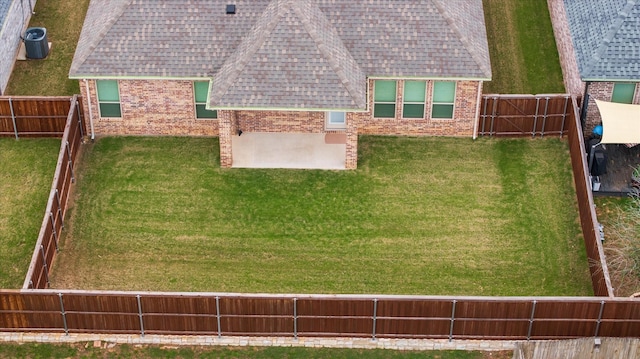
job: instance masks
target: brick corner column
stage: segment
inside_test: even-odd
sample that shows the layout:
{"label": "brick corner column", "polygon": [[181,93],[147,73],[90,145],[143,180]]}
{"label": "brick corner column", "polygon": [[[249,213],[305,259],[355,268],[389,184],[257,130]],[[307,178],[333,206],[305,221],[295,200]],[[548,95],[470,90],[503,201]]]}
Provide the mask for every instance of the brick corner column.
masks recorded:
{"label": "brick corner column", "polygon": [[346,133],[347,137],[346,142],[346,150],[345,169],[357,169],[358,151],[358,129],[355,117],[348,114],[347,117],[347,126]]}
{"label": "brick corner column", "polygon": [[232,140],[237,130],[236,117],[235,111],[220,110],[218,111],[219,131],[220,155],[220,166],[223,168],[231,168],[233,163]]}

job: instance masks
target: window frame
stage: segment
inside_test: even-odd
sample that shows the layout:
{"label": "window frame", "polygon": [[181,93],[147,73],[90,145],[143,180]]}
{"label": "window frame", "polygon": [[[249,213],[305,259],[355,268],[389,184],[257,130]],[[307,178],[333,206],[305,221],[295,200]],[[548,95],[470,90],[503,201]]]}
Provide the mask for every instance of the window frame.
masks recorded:
{"label": "window frame", "polygon": [[[611,102],[619,103],[624,104],[633,104],[635,97],[637,89],[637,83],[629,82],[614,82],[614,85],[611,94]],[[630,102],[626,102],[614,101],[614,96],[616,92],[616,86],[617,86],[620,85],[628,86],[632,87],[632,91],[631,95]]]}
{"label": "window frame", "polygon": [[[402,113],[402,119],[411,119],[415,120],[424,119],[426,115],[426,111],[427,105],[426,107],[427,91],[427,81],[423,80],[405,80],[403,84]],[[422,101],[407,101],[407,83],[420,83],[424,85],[423,93],[423,97]],[[409,117],[405,116],[406,111],[405,108],[406,105],[422,105],[422,115],[419,117]]]}
{"label": "window frame", "polygon": [[[217,114],[217,110],[207,110],[206,107],[207,101],[209,94],[209,81],[193,81],[192,87],[193,91],[194,113],[194,118],[197,120],[218,120]],[[207,92],[206,92],[204,101],[198,101],[197,90],[197,83],[206,84],[207,88]],[[211,117],[204,116],[200,118],[198,108],[199,106],[203,106],[203,111],[206,111],[212,113]]]}
{"label": "window frame", "polygon": [[[122,109],[120,93],[119,86],[119,81],[110,79],[98,79],[95,81],[96,93],[96,97],[98,104],[98,109],[100,118],[122,118]],[[102,100],[100,94],[101,90],[100,89],[100,83],[114,83],[117,94],[117,101],[111,100]],[[118,104],[118,110],[119,116],[105,115],[103,112],[102,105],[104,104],[109,105],[113,105]]]}
{"label": "window frame", "polygon": [[[342,130],[346,129],[347,121],[347,113],[344,111],[327,111],[326,114],[326,122],[325,126],[327,130]],[[335,123],[331,122],[331,114],[333,114],[334,113],[338,114],[342,114],[345,120],[341,123]]]}
{"label": "window frame", "polygon": [[[378,79],[373,81],[374,85],[373,92],[373,105],[372,114],[373,118],[380,119],[391,119],[396,118],[397,109],[398,81],[394,80]],[[381,101],[376,100],[376,91],[378,82],[394,82],[394,98],[392,102],[383,100]],[[378,104],[383,105],[393,105],[393,116],[376,116],[376,108]]]}
{"label": "window frame", "polygon": [[[457,81],[433,81],[432,86],[431,96],[430,113],[430,118],[436,120],[451,120],[455,119],[456,104],[457,94]],[[436,87],[437,83],[452,83],[454,87],[453,88],[453,100],[450,102],[439,102],[441,101],[436,102],[435,100],[436,94],[437,96]],[[434,117],[434,107],[442,105],[451,106],[451,117]]]}

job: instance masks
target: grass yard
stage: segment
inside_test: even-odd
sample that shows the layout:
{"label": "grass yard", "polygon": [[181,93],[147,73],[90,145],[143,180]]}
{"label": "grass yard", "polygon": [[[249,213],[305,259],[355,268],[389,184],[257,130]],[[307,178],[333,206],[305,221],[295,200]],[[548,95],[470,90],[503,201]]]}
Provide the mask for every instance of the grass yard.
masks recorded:
{"label": "grass yard", "polygon": [[55,168],[60,145],[60,139],[21,139],[17,141],[12,138],[0,138],[0,288],[21,288],[25,278],[43,218]]}
{"label": "grass yard", "polygon": [[561,93],[565,92],[563,83],[562,72],[546,0],[483,0],[485,16],[492,67],[493,80],[484,84],[484,93],[501,94],[528,94]]}
{"label": "grass yard", "polygon": [[88,146],[78,169],[77,199],[52,278],[53,288],[299,293],[352,293],[496,295],[592,295],[591,285],[577,217],[567,144],[556,139],[479,140],[444,138],[361,137],[358,171],[257,170],[220,168],[217,138],[152,138],[120,137],[102,138]]}
{"label": "grass yard", "polygon": [[[95,347],[89,343],[68,344],[64,345],[27,343],[28,344],[0,344],[0,358],[58,358],[62,359],[75,358],[209,358],[260,359],[313,358],[317,359],[324,358],[341,359],[360,358],[411,359],[415,358],[428,359],[483,359],[487,358],[502,359],[512,358],[512,352],[432,351],[424,351],[420,352],[412,351],[377,350],[288,347],[244,347],[240,348],[216,346],[210,347],[172,347],[152,345],[146,346],[117,345],[111,348]],[[104,347],[108,343],[102,343]]]}
{"label": "grass yard", "polygon": [[37,1],[35,9],[36,14],[32,16],[29,26],[45,27],[47,31],[47,40],[52,43],[52,47],[47,58],[42,60],[17,61],[5,94],[14,95],[35,95],[39,96],[70,95],[79,93],[78,80],[68,80],[68,74],[89,2],[89,0],[56,0],[54,1]]}

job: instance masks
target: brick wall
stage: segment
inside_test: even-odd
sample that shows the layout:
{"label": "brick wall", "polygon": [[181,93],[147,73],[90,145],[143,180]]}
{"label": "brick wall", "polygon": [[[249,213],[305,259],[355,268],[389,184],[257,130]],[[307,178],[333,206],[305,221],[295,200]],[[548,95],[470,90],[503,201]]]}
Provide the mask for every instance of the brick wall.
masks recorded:
{"label": "brick wall", "polygon": [[[195,119],[195,111],[192,82],[175,80],[119,80],[119,84],[122,118],[101,118],[99,111],[94,80],[82,80],[80,84],[82,95],[92,101],[85,101],[85,113],[91,114],[95,133],[99,135],[163,135],[220,136],[221,166],[229,168],[232,164],[232,137],[236,135],[238,130],[246,132],[275,132],[318,133],[329,132],[325,130],[326,113],[321,111],[219,111],[217,120],[203,120]],[[403,135],[472,136],[477,116],[479,94],[483,90],[479,81],[462,81],[457,83],[454,110],[454,119],[430,119],[430,112],[433,81],[427,81],[426,112],[424,119],[402,119],[403,83],[401,79],[397,82],[396,119],[374,119],[371,111],[347,113],[347,121],[346,168],[352,169],[357,167],[357,140],[359,134],[394,135]],[[370,90],[369,99],[371,108],[373,108],[373,95]],[[373,80],[369,80],[369,86],[373,89]]]}
{"label": "brick wall", "polygon": [[[360,113],[353,113],[351,118],[357,122],[358,133],[363,134],[386,135],[419,135],[449,136],[472,137],[477,117],[478,101],[478,91],[482,92],[481,82],[475,81],[461,81],[457,83],[456,92],[456,100],[454,106],[454,119],[432,119],[430,111],[433,86],[433,81],[427,81],[426,92],[425,117],[421,119],[402,119],[402,108],[404,81],[400,80],[397,83],[396,117],[392,119],[386,119],[374,118],[371,111]],[[369,99],[370,109],[373,109],[373,80],[369,80]]]}
{"label": "brick wall", "polygon": [[[606,101],[611,101],[613,91],[614,83],[610,82],[590,82],[588,91],[590,95],[585,130],[585,135],[590,135],[593,128],[594,127],[601,122],[601,116],[596,103],[595,99]],[[635,104],[640,104],[640,83],[637,83],[633,102]]]}
{"label": "brick wall", "polygon": [[[28,26],[31,16],[32,9],[29,8],[29,2],[17,0],[16,1],[10,0],[9,10],[6,14],[4,24],[0,24],[0,95],[4,95],[8,84],[21,41],[20,37],[24,32]],[[34,0],[30,2],[34,7],[37,0]]]}
{"label": "brick wall", "polygon": [[[96,96],[95,80],[82,80],[80,84],[81,93],[86,98],[91,98],[91,111],[89,111],[89,102],[85,100],[85,113],[90,114],[93,120],[94,130],[97,135],[178,135],[201,136],[217,136],[219,132],[217,119],[196,119],[193,92],[193,86],[191,81],[166,80],[118,80],[119,86],[122,118],[101,118]],[[87,81],[91,96],[87,96]]]}
{"label": "brick wall", "polygon": [[549,10],[550,14],[555,38],[563,74],[563,80],[566,91],[571,94],[581,96],[583,95],[585,83],[581,81],[577,62],[564,5],[564,0],[547,0]]}

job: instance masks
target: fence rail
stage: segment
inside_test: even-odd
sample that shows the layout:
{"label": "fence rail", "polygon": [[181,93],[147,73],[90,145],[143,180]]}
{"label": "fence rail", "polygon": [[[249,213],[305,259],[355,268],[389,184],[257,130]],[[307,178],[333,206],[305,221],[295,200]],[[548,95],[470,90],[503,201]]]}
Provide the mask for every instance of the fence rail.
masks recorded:
{"label": "fence rail", "polygon": [[[71,333],[160,334],[235,336],[340,337],[399,338],[529,340],[542,339],[561,339],[596,336],[609,337],[637,337],[640,332],[640,300],[628,298],[614,298],[597,232],[593,202],[589,188],[583,149],[584,142],[578,120],[576,100],[573,96],[563,117],[557,135],[568,135],[585,243],[590,260],[594,291],[599,297],[476,297],[333,295],[254,295],[219,293],[108,292],[40,289],[48,286],[48,267],[55,254],[57,239],[62,228],[69,186],[74,177],[74,162],[82,135],[83,126],[80,112],[70,108],[55,176],[40,234],[23,290],[0,290],[0,331],[26,331]],[[547,124],[555,121],[543,121],[544,125],[532,125],[533,133],[543,135],[552,133]],[[539,118],[529,116],[529,120],[538,123]],[[75,100],[71,107],[80,105]]]}
{"label": "fence rail", "polygon": [[49,270],[58,249],[58,242],[64,226],[64,220],[67,208],[71,183],[75,182],[75,162],[84,134],[84,127],[80,99],[76,94],[65,102],[70,104],[65,119],[65,125],[62,137],[60,150],[48,201],[36,245],[27,274],[23,288],[47,288],[49,284]]}
{"label": "fence rail", "polygon": [[100,292],[82,291],[25,290],[21,291],[0,291],[0,331],[28,331],[78,333],[212,335],[223,336],[345,337],[396,338],[529,340],[574,338],[595,336],[612,337],[636,337],[640,331],[640,302],[634,299],[561,297],[557,298],[483,297],[374,296],[323,295],[255,295],[200,293]]}
{"label": "fence rail", "polygon": [[480,116],[478,120],[478,136],[526,136],[565,135],[568,131],[566,127],[567,116],[571,103],[571,96],[567,94],[555,94],[551,95],[484,95],[482,99]]}
{"label": "fence rail", "polygon": [[590,182],[585,150],[585,144],[579,118],[579,108],[575,97],[573,96],[568,115],[568,127],[569,131],[568,136],[571,160],[581,226],[590,267],[594,292],[596,296],[606,296],[613,297],[614,293],[609,274],[603,247],[599,234],[597,217]]}
{"label": "fence rail", "polygon": [[20,137],[61,137],[64,131],[69,110],[72,104],[72,99],[69,97],[34,97],[30,96],[16,97],[0,96],[0,137],[14,137],[17,139]]}

